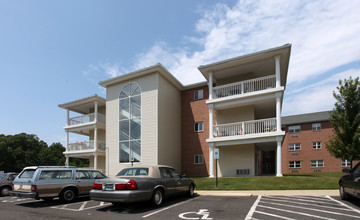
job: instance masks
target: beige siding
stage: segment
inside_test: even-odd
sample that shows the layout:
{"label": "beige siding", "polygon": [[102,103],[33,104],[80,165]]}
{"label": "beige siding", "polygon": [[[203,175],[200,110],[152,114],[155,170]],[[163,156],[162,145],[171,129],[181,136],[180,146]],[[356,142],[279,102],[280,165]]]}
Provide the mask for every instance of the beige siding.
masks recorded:
{"label": "beige siding", "polygon": [[170,83],[159,74],[159,87],[158,94],[159,100],[158,107],[159,127],[158,129],[159,133],[158,154],[159,160],[159,164],[172,166],[178,170],[182,169],[181,168],[181,92],[177,89]]}
{"label": "beige siding", "polygon": [[228,146],[220,147],[219,153],[220,157],[218,164],[219,177],[232,177],[236,176],[236,169],[250,169],[250,175],[246,176],[254,176],[255,166],[255,149],[254,144],[248,144],[246,145]]}
{"label": "beige siding", "polygon": [[234,108],[223,110],[221,110],[217,111],[216,116],[217,124],[222,124],[240,122],[254,120],[254,106],[244,106],[240,108]]}
{"label": "beige siding", "polygon": [[119,161],[119,96],[120,92],[125,85],[132,82],[139,84],[142,90],[141,102],[142,124],[141,130],[142,140],[142,159],[141,164],[157,164],[157,138],[158,134],[157,129],[157,93],[158,73],[153,73],[134,80],[124,82],[114,85],[108,87],[107,90],[106,124],[106,144],[109,149],[108,163],[109,165],[109,175],[112,176],[116,174],[120,169],[130,164],[120,164]]}

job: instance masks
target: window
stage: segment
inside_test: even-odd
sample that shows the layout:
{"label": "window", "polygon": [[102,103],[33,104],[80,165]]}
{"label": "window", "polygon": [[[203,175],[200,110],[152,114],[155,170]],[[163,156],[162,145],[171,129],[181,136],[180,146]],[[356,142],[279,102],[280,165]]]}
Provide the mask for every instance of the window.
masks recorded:
{"label": "window", "polygon": [[321,149],[321,142],[313,142],[313,149]]}
{"label": "window", "polygon": [[291,133],[297,133],[301,131],[301,126],[300,125],[296,125],[294,126],[289,126],[288,128],[288,132]]}
{"label": "window", "polygon": [[313,124],[312,125],[312,129],[313,131],[317,131],[321,130],[321,123],[315,123]]}
{"label": "window", "polygon": [[324,161],[322,160],[311,160],[311,167],[324,167]]}
{"label": "window", "polygon": [[199,132],[203,131],[203,122],[196,122],[194,125],[194,132]]}
{"label": "window", "polygon": [[139,85],[135,83],[129,83],[124,87],[120,93],[119,102],[119,163],[140,162],[141,160],[141,89]]}
{"label": "window", "polygon": [[90,174],[86,171],[76,171],[76,179],[91,179]]}
{"label": "window", "polygon": [[107,178],[104,174],[98,171],[89,171],[92,175],[94,179],[102,179]]}
{"label": "window", "polygon": [[182,176],[179,172],[174,169],[167,167],[160,167],[159,169],[161,177],[164,178],[181,178]]}
{"label": "window", "polygon": [[203,154],[197,154],[199,155],[194,155],[194,164],[203,164],[204,163],[204,159]]}
{"label": "window", "polygon": [[342,160],[342,165],[343,167],[347,167],[350,166],[351,161],[346,159],[344,160]]}
{"label": "window", "polygon": [[141,167],[137,168],[126,168],[120,171],[116,176],[148,176],[149,170],[148,168],[144,168]]}
{"label": "window", "polygon": [[289,161],[289,168],[301,168],[301,161]]}
{"label": "window", "polygon": [[299,143],[295,143],[293,144],[289,144],[289,151],[301,150],[301,144]]}
{"label": "window", "polygon": [[50,170],[52,171],[42,171],[39,178],[40,180],[44,180],[61,179],[71,179],[72,177],[72,171],[70,170],[62,170],[64,171],[54,170],[56,171]]}
{"label": "window", "polygon": [[198,100],[203,99],[203,90],[198,90],[194,91],[194,100]]}

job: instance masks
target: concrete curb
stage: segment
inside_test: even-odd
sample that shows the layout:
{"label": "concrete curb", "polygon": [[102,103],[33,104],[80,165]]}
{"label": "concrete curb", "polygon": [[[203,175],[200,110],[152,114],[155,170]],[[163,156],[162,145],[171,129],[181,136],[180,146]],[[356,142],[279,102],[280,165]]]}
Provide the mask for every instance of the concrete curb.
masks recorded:
{"label": "concrete curb", "polygon": [[194,192],[202,196],[260,196],[258,195],[266,196],[264,195],[289,196],[301,195],[308,196],[339,196],[339,191],[337,190],[270,190],[248,191],[244,191],[246,190],[241,191],[219,190],[197,190]]}

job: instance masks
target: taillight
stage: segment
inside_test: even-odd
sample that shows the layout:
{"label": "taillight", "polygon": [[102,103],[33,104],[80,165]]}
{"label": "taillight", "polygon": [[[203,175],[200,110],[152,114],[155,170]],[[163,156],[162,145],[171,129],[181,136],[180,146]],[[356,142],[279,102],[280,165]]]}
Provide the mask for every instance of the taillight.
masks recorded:
{"label": "taillight", "polygon": [[102,184],[99,184],[93,183],[93,189],[97,189],[102,190]]}
{"label": "taillight", "polygon": [[31,185],[31,190],[32,192],[36,192],[37,186],[35,185]]}
{"label": "taillight", "polygon": [[136,182],[134,180],[130,180],[125,184],[115,184],[115,189],[118,190],[136,190],[138,189],[137,186]]}

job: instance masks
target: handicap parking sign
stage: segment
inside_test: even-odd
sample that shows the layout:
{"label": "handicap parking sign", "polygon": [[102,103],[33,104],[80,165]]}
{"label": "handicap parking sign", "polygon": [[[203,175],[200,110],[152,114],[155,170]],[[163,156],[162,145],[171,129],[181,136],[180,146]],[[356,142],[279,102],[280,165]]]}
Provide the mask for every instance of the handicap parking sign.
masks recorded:
{"label": "handicap parking sign", "polygon": [[218,149],[214,149],[214,159],[219,159],[219,149],[217,148]]}

